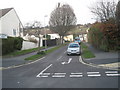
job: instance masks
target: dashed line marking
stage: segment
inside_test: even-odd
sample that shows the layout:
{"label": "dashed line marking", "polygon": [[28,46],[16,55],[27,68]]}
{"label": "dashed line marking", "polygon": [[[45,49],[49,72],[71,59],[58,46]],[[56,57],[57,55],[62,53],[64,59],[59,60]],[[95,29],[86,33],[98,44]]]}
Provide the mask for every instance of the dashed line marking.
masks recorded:
{"label": "dashed line marking", "polygon": [[70,73],[73,74],[84,74],[82,73]]}
{"label": "dashed line marking", "polygon": [[50,73],[43,73],[40,75],[50,75]]}
{"label": "dashed line marking", "polygon": [[101,76],[101,74],[95,74],[91,75],[89,75],[87,76],[92,77],[95,76],[93,77]]}
{"label": "dashed line marking", "polygon": [[53,74],[60,75],[64,74],[65,75],[67,73],[55,73]]}
{"label": "dashed line marking", "polygon": [[118,71],[107,71],[104,73],[118,73]]}
{"label": "dashed line marking", "polygon": [[65,75],[54,75],[51,77],[58,77],[56,78],[61,77],[65,77]]}
{"label": "dashed line marking", "polygon": [[62,57],[61,55],[57,60],[57,61],[61,59]]}
{"label": "dashed line marking", "polygon": [[120,76],[120,74],[105,74],[108,76]]}
{"label": "dashed line marking", "polygon": [[83,77],[83,75],[70,75],[70,77]]}
{"label": "dashed line marking", "polygon": [[41,77],[49,77],[47,76],[38,76]]}
{"label": "dashed line marking", "polygon": [[98,74],[100,72],[87,72],[87,74]]}

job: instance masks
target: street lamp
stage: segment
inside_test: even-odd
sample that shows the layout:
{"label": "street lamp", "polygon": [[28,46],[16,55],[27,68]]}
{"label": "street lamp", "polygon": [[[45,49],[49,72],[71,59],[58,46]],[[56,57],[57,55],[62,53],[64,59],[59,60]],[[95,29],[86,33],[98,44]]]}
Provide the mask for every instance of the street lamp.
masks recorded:
{"label": "street lamp", "polygon": [[45,23],[45,19],[47,16],[46,14],[44,17],[44,24],[45,36],[45,50],[47,48],[47,44],[46,39],[47,41],[46,34]]}

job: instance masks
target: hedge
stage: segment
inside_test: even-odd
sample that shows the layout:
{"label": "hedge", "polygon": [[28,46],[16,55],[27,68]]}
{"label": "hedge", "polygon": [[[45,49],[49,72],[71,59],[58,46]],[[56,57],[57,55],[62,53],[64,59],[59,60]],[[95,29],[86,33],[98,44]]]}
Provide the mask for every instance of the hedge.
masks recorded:
{"label": "hedge", "polygon": [[117,35],[119,32],[118,33],[115,25],[116,24],[106,23],[96,23],[92,25],[88,33],[88,39],[89,43],[90,43],[95,47],[102,50],[106,51],[113,50],[117,50],[119,46],[117,46],[117,42],[120,42],[118,41],[117,40]]}
{"label": "hedge", "polygon": [[2,45],[1,43],[2,47],[1,45],[2,49],[2,55],[4,55],[12,52],[16,50],[21,50],[22,46],[23,39],[20,37],[9,37],[6,39],[2,39]]}

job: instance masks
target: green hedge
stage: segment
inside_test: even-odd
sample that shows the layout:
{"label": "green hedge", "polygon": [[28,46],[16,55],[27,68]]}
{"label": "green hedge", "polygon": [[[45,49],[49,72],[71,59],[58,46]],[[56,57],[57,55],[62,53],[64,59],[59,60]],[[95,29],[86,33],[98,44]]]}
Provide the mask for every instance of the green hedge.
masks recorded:
{"label": "green hedge", "polygon": [[4,55],[12,52],[16,50],[21,50],[22,46],[23,39],[20,37],[9,37],[6,39],[2,39],[2,45],[1,43],[2,47],[1,45],[2,49],[2,55]]}
{"label": "green hedge", "polygon": [[97,28],[93,28],[91,27],[88,34],[88,40],[93,46],[97,48],[105,51],[109,51],[108,37],[107,39],[106,36],[100,31],[101,30]]}

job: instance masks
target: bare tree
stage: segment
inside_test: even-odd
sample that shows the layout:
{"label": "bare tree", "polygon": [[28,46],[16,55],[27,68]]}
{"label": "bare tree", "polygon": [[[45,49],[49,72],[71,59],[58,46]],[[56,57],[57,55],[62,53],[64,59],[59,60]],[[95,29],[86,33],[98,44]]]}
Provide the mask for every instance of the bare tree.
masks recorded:
{"label": "bare tree", "polygon": [[[25,26],[27,30],[31,30],[32,29],[36,31],[34,34],[35,34],[35,36],[39,38],[38,47],[40,47],[40,43],[41,37],[40,38],[41,31],[40,33],[41,29],[41,23],[38,21],[33,21],[33,23],[26,23]],[[40,50],[37,51],[40,52]]]}
{"label": "bare tree", "polygon": [[97,20],[103,22],[107,21],[112,18],[113,19],[115,19],[116,5],[116,3],[114,1],[110,2],[106,1],[106,3],[104,0],[100,2],[97,2],[95,6],[91,7],[90,8],[91,12],[96,16]]}
{"label": "bare tree", "polygon": [[120,29],[120,0],[117,5],[116,12],[116,20],[119,31]]}
{"label": "bare tree", "polygon": [[76,22],[77,20],[73,10],[68,4],[63,4],[62,6],[59,2],[58,5],[53,11],[52,11],[49,22],[50,26],[50,29],[59,34],[60,36],[61,41],[63,44],[63,39],[65,35],[66,37],[66,35],[69,31],[73,29],[76,24]]}

